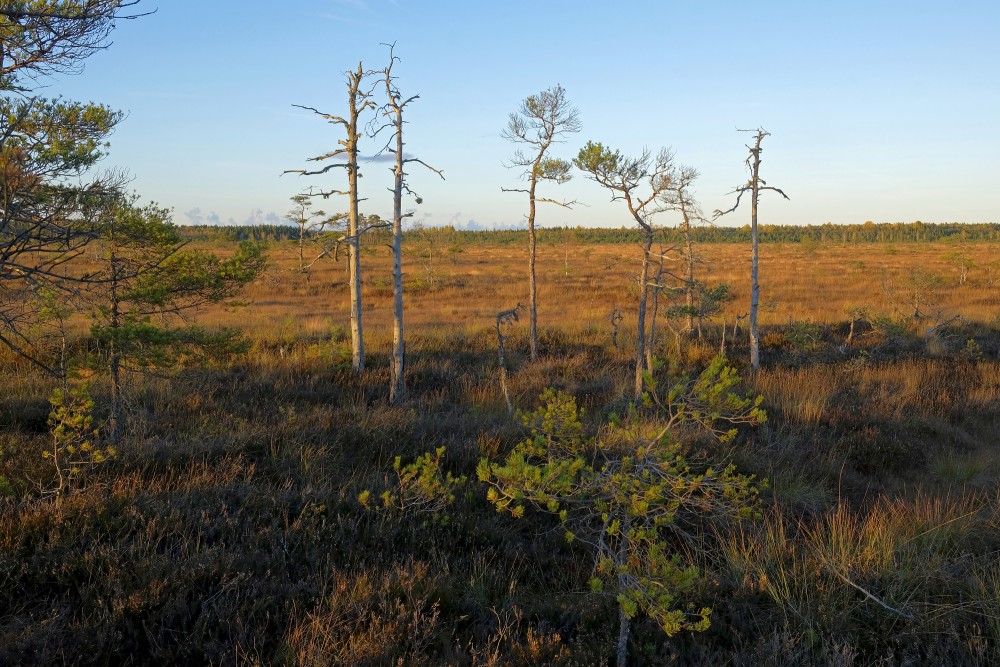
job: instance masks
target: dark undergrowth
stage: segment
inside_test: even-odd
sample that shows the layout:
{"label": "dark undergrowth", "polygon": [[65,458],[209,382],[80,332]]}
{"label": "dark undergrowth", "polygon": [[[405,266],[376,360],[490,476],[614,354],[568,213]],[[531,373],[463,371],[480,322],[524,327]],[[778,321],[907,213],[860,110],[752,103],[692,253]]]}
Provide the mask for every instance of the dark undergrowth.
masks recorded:
{"label": "dark undergrowth", "polygon": [[[327,341],[255,342],[253,356],[210,367],[181,369],[170,378],[136,378],[129,400],[130,428],[117,458],[85,472],[68,495],[44,496],[54,472],[41,453],[51,442],[46,423],[50,386],[12,359],[2,361],[11,387],[0,402],[0,665],[611,665],[618,623],[616,602],[586,593],[593,562],[543,517],[514,520],[494,511],[474,477],[478,459],[504,455],[524,434],[499,392],[494,340],[486,333],[468,338],[452,335],[411,341],[407,403],[388,407],[386,360],[375,353],[359,377]],[[762,372],[744,375],[747,387],[764,395],[769,421],[723,447],[691,438],[692,455],[736,462],[740,470],[770,479],[761,520],[704,533],[702,548],[690,553],[704,571],[694,598],[714,610],[708,631],[667,636],[652,623],[637,618],[628,652],[635,665],[988,665],[1000,663],[1000,367],[995,329],[958,330],[942,344],[863,331],[847,346],[843,330],[793,327],[766,331]],[[534,366],[518,356],[522,341],[513,338],[512,391],[518,406],[530,409],[545,386],[575,394],[592,424],[627,406],[631,362],[596,337],[549,332],[542,337],[543,358]],[[408,460],[444,445],[448,471],[469,477],[446,510],[435,513],[367,511],[356,496],[392,485],[394,457]],[[672,363],[678,371],[700,369],[718,346],[690,340]],[[734,350],[734,363],[745,363],[744,350]],[[94,397],[102,405],[102,384],[95,383]]]}

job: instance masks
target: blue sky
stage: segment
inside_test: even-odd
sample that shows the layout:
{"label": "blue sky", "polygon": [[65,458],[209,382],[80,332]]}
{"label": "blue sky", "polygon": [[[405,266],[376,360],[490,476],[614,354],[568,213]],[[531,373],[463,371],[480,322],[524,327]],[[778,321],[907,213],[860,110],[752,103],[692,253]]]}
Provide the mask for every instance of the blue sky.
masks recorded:
{"label": "blue sky", "polygon": [[[679,162],[700,169],[696,191],[705,211],[731,205],[726,193],[746,181],[744,136],[736,128],[766,128],[763,178],[791,196],[762,201],[761,222],[799,224],[911,221],[1000,222],[995,194],[1000,173],[1000,2],[885,2],[571,1],[289,0],[285,3],[217,0],[141,0],[155,14],[119,25],[110,48],[89,59],[82,75],[53,79],[44,94],[105,103],[129,114],[113,135],[108,165],[128,169],[141,196],[174,209],[176,223],[275,219],[290,209],[288,198],[310,185],[327,188],[345,185],[342,169],[318,179],[280,173],[309,166],[305,159],[329,151],[341,136],[337,128],[291,105],[302,104],[340,115],[347,107],[343,72],[363,61],[367,69],[385,67],[388,42],[396,42],[398,84],[404,95],[421,95],[408,109],[407,150],[444,171],[447,181],[414,167],[409,182],[424,198],[411,220],[433,225],[518,226],[527,208],[522,195],[500,193],[501,186],[518,187],[517,175],[502,166],[514,150],[499,134],[523,97],[560,83],[580,113],[584,129],[555,151],[568,159],[589,139],[629,152],[672,147]],[[578,173],[569,185],[548,187],[542,194],[586,203],[570,211],[550,206],[539,211],[540,225],[628,225],[629,217],[603,190]],[[384,163],[362,164],[363,211],[389,217],[391,175]],[[750,212],[741,209],[724,223],[745,225]],[[346,200],[322,202],[328,212],[346,208]]]}

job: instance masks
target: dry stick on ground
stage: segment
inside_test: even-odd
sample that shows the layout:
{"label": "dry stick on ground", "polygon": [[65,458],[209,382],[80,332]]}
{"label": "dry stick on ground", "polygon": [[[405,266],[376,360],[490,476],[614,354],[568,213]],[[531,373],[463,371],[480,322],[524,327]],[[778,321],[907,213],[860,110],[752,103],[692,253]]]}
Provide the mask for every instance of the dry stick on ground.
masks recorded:
{"label": "dry stick on ground", "polygon": [[393,136],[383,150],[395,156],[393,196],[393,240],[392,244],[393,262],[393,290],[394,296],[393,319],[393,338],[391,362],[390,403],[397,404],[405,398],[405,348],[403,318],[402,245],[402,221],[404,217],[411,217],[413,213],[402,214],[402,202],[403,192],[414,196],[418,204],[423,201],[408,186],[405,179],[405,164],[415,162],[422,165],[444,179],[441,171],[416,158],[405,157],[403,135],[403,110],[411,102],[419,98],[415,95],[404,100],[394,84],[392,73],[393,64],[399,59],[393,54],[394,46],[389,44],[390,61],[384,72],[384,81],[388,102],[383,108],[383,113],[389,120],[387,126],[392,128]]}
{"label": "dry stick on ground", "polygon": [[506,325],[510,326],[519,321],[519,311],[525,307],[519,302],[515,308],[499,312],[496,317],[496,328],[498,340],[499,371],[501,388],[505,398],[509,414],[513,415],[514,409],[512,401],[510,397],[507,381],[507,377],[504,342],[510,335],[503,335],[502,326]]}
{"label": "dry stick on ground", "polygon": [[515,192],[528,194],[529,208],[527,219],[529,237],[529,326],[530,358],[533,363],[538,357],[536,254],[536,229],[535,225],[536,203],[552,203],[570,209],[577,201],[559,201],[552,199],[536,197],[536,188],[539,181],[552,181],[558,184],[567,183],[571,178],[571,164],[564,160],[546,157],[546,152],[566,134],[578,132],[581,127],[578,111],[566,100],[564,89],[558,85],[525,99],[516,113],[510,114],[507,126],[500,136],[514,143],[526,145],[530,152],[526,154],[518,149],[508,167],[524,169],[522,175],[528,182],[528,188],[500,188],[504,192]]}
{"label": "dry stick on ground", "polygon": [[926,330],[925,334],[925,338],[929,338],[939,335],[940,330],[957,321],[962,321],[963,317],[961,315],[957,315]]}
{"label": "dry stick on ground", "polygon": [[345,118],[321,112],[314,108],[300,105],[293,106],[311,111],[332,123],[344,127],[346,138],[338,141],[340,147],[308,160],[319,162],[343,156],[347,162],[337,162],[316,170],[287,170],[283,173],[296,173],[300,175],[323,175],[335,168],[344,168],[348,176],[348,191],[332,190],[318,193],[325,198],[335,194],[349,196],[348,233],[341,239],[349,243],[348,259],[351,306],[352,367],[356,372],[364,369],[365,357],[363,333],[360,258],[360,239],[362,232],[359,228],[359,203],[364,200],[359,198],[358,183],[359,174],[358,157],[358,142],[362,135],[359,129],[359,118],[364,112],[375,108],[376,104],[372,99],[374,87],[363,88],[365,80],[374,73],[365,70],[359,61],[357,70],[347,70],[348,98],[349,115]]}
{"label": "dry stick on ground", "polygon": [[821,555],[817,553],[818,558],[829,570],[833,574],[839,579],[848,585],[860,592],[867,598],[871,600],[886,610],[904,618],[912,620],[914,615],[891,606],[870,592],[860,586],[851,580],[837,568],[834,563]]}
{"label": "dry stick on ground", "polygon": [[728,194],[736,194],[737,198],[733,207],[725,211],[716,210],[713,217],[714,220],[737,209],[744,193],[751,192],[751,228],[752,246],[751,269],[751,301],[749,317],[751,364],[753,370],[759,369],[759,340],[757,319],[759,298],[758,266],[759,262],[758,241],[758,204],[760,192],[766,190],[775,191],[787,200],[788,196],[779,188],[767,186],[765,181],[760,178],[761,146],[763,138],[771,135],[759,127],[757,130],[739,130],[743,132],[756,132],[754,145],[746,145],[750,152],[745,162],[751,173],[750,180],[744,185],[736,188]]}

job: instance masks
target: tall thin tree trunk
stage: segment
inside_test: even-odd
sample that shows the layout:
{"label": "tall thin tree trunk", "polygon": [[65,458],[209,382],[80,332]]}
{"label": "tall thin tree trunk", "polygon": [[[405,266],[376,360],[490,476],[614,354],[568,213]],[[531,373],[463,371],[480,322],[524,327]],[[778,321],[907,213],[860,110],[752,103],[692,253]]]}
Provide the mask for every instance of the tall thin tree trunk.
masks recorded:
{"label": "tall thin tree trunk", "polygon": [[111,276],[109,293],[111,306],[111,310],[109,323],[112,334],[109,345],[110,409],[108,421],[108,440],[115,444],[119,443],[122,432],[122,419],[121,352],[117,344],[116,337],[122,325],[118,287],[119,269],[114,248],[110,255]]}
{"label": "tall thin tree trunk", "polygon": [[363,65],[359,63],[357,72],[349,74],[349,99],[350,115],[346,126],[347,134],[346,147],[348,155],[347,167],[349,182],[348,259],[351,308],[352,366],[355,371],[363,371],[365,364],[365,356],[363,335],[360,254],[360,236],[358,177],[359,168],[358,161],[358,120],[361,110],[358,105],[360,94],[359,89],[364,76]]}
{"label": "tall thin tree trunk", "polygon": [[695,289],[694,276],[694,266],[693,243],[691,236],[691,229],[689,217],[685,203],[682,200],[681,207],[684,225],[684,233],[686,245],[687,274],[686,295],[686,305],[688,310],[687,325],[687,330],[690,335],[694,327],[694,293]]}
{"label": "tall thin tree trunk", "polygon": [[639,300],[636,347],[635,390],[635,399],[639,400],[642,396],[643,386],[643,377],[645,369],[646,326],[647,288],[648,279],[649,257],[653,241],[653,232],[652,227],[644,226],[645,237],[643,248],[642,266],[639,281]]}
{"label": "tall thin tree trunk", "polygon": [[[354,237],[350,240],[348,261],[350,274],[351,314],[352,355],[352,366],[355,371],[360,371],[364,369],[365,360],[362,315],[361,278],[359,258],[360,252],[360,240],[358,236],[358,225],[354,221],[349,232]],[[356,208],[352,201],[352,209]],[[357,218],[353,214],[352,218]]]}
{"label": "tall thin tree trunk", "polygon": [[300,272],[305,272],[304,251],[304,234],[305,230],[304,226],[300,225],[299,236],[298,252],[300,263]]}
{"label": "tall thin tree trunk", "polygon": [[628,640],[630,632],[630,620],[623,608],[619,607],[619,631],[617,647],[617,657],[616,661],[617,667],[627,667],[627,656]]}
{"label": "tall thin tree trunk", "polygon": [[529,242],[529,328],[530,350],[530,360],[534,362],[538,361],[537,303],[536,255],[537,249],[537,244],[535,224],[535,215],[536,209],[535,192],[537,181],[537,176],[534,169],[530,180],[529,198],[529,213],[528,220]]}
{"label": "tall thin tree trunk", "polygon": [[760,157],[760,145],[763,137],[762,133],[758,133],[753,151],[751,214],[752,252],[751,275],[751,301],[749,318],[751,365],[755,371],[760,368],[759,347],[758,316],[759,292],[759,258],[758,215],[759,179]]}
{"label": "tall thin tree trunk", "polygon": [[348,130],[348,144],[349,164],[347,168],[349,177],[349,222],[348,235],[350,240],[348,248],[349,284],[351,303],[352,366],[355,371],[364,370],[365,358],[363,335],[360,257],[358,173],[358,148],[357,144],[358,134],[358,88],[363,72],[360,62],[349,99],[350,109],[350,118]]}
{"label": "tall thin tree trunk", "polygon": [[[630,524],[627,512],[622,520],[616,557],[616,564],[620,572],[617,576],[619,592],[624,592],[628,586],[625,573],[627,567]],[[630,618],[626,613],[623,606],[619,603],[619,631],[616,660],[617,667],[627,667],[627,656],[628,640],[630,632]]]}
{"label": "tall thin tree trunk", "polygon": [[109,363],[110,385],[110,407],[108,440],[116,444],[120,441],[122,433],[122,392],[120,372],[121,366],[121,358],[112,341],[112,348]]}
{"label": "tall thin tree trunk", "polygon": [[647,345],[646,358],[646,365],[648,369],[653,369],[653,358],[657,340],[657,334],[656,330],[659,298],[664,270],[664,257],[662,253],[660,253],[656,284],[653,290],[653,305],[650,319],[649,338]]}
{"label": "tall thin tree trunk", "polygon": [[403,129],[402,110],[397,99],[394,106],[396,141],[396,158],[393,211],[393,285],[394,295],[393,318],[393,338],[390,391],[390,402],[396,404],[404,400],[405,396],[404,374],[405,368],[405,351],[403,317],[403,288],[401,262],[402,244],[402,199],[404,172],[404,162],[402,128]]}

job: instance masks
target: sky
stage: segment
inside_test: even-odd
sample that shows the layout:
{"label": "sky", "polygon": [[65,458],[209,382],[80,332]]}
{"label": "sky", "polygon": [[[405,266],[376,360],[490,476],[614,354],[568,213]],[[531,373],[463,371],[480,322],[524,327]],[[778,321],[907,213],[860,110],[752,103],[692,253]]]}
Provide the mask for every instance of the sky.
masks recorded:
{"label": "sky", "polygon": [[[400,59],[394,69],[403,96],[420,95],[407,109],[406,151],[443,171],[445,180],[412,164],[408,181],[424,202],[406,201],[410,224],[484,228],[524,226],[526,195],[501,192],[501,187],[522,187],[518,172],[504,166],[516,148],[500,134],[523,98],[559,84],[579,111],[583,130],[555,148],[552,155],[570,160],[588,139],[631,154],[671,147],[677,162],[700,170],[695,192],[705,212],[733,205],[732,189],[746,183],[747,128],[765,128],[762,177],[790,197],[763,196],[760,223],[803,224],[881,222],[1000,222],[996,193],[1000,167],[1000,3],[993,1],[740,2],[718,1],[461,0],[142,0],[137,9],[156,13],[117,25],[110,47],[88,59],[83,73],[48,80],[43,95],[98,102],[128,113],[113,135],[105,166],[126,169],[139,196],[173,209],[176,224],[277,222],[292,208],[288,198],[308,188],[345,189],[345,170],[335,169],[320,178],[281,173],[316,166],[309,158],[329,152],[343,136],[342,130],[296,104],[339,115],[347,112],[346,70],[385,68],[390,41]],[[579,171],[570,183],[541,187],[539,196],[582,202],[571,210],[549,205],[538,210],[539,226],[630,226],[626,207]],[[384,162],[361,160],[362,212],[390,217],[392,174]],[[741,226],[749,222],[749,208],[742,207],[718,224]],[[317,202],[328,213],[347,210],[346,197]],[[383,138],[362,141],[362,153],[370,157],[385,143]],[[665,213],[660,224],[677,223]]]}

